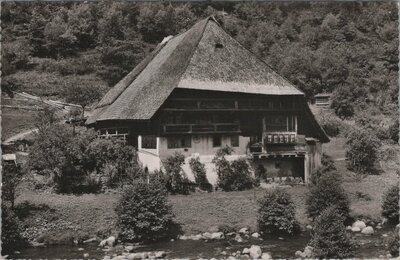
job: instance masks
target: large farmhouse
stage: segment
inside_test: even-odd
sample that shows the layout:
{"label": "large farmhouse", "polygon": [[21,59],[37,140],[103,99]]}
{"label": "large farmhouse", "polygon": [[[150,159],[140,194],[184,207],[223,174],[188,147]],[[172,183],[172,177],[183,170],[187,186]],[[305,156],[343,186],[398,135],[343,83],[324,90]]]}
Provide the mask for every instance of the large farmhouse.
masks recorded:
{"label": "large farmhouse", "polygon": [[[320,166],[321,158],[321,144],[330,141],[315,119],[309,108],[303,93],[244,47],[224,31],[214,19],[211,17],[200,21],[187,31],[179,35],[164,39],[155,50],[104,96],[87,122],[87,126],[94,127],[102,137],[117,137],[137,148],[140,161],[151,171],[162,167],[162,160],[176,152],[181,152],[187,158],[198,156],[206,165],[208,179],[212,183],[216,183],[216,173],[210,160],[218,149],[227,145],[233,147],[235,151],[234,157],[246,155],[255,166],[263,165],[269,177],[299,177],[307,182],[311,172]],[[186,171],[191,179],[189,167],[185,166]]]}

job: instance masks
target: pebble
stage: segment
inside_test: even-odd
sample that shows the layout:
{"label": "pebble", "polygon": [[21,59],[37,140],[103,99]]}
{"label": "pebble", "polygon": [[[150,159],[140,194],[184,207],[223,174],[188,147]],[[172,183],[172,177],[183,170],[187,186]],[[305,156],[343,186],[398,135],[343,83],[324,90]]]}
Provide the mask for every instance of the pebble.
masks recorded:
{"label": "pebble", "polygon": [[89,253],[84,253],[83,256],[84,258],[88,258],[89,257]]}
{"label": "pebble", "polygon": [[84,248],[78,248],[78,251],[84,251]]}

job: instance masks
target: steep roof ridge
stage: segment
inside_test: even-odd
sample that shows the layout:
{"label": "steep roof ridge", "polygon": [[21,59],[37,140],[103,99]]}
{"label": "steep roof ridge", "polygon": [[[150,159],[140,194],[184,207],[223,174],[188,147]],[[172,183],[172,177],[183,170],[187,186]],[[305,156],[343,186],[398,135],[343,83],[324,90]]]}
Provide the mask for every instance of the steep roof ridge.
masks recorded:
{"label": "steep roof ridge", "polygon": [[274,75],[283,79],[283,80],[288,82],[291,87],[293,87],[299,91],[304,95],[305,95],[304,92],[297,87],[289,80],[285,77],[279,74],[266,62],[262,59],[256,55],[233,37],[217,22],[214,20],[226,34],[227,34],[236,42],[246,51],[250,53],[252,55],[258,60],[268,67]]}
{"label": "steep roof ridge", "polygon": [[[204,35],[204,32],[206,28],[209,21],[212,20],[218,24],[213,16],[210,16],[206,18],[201,20],[195,24],[200,23],[205,21],[205,23],[202,28],[201,31],[200,37],[198,39],[195,45],[192,49],[188,59],[186,61],[184,68],[180,74],[178,78],[179,78],[175,87],[174,88],[178,85],[186,71],[193,58],[195,52],[198,46]],[[185,38],[189,36],[186,35],[182,40],[184,43]],[[164,100],[163,104],[165,103],[168,98],[168,97]],[[178,47],[174,50],[175,52],[177,48],[178,49],[179,46],[176,46]],[[158,111],[154,111],[153,115]],[[177,35],[177,36],[182,34],[183,33]],[[192,26],[192,27],[193,28],[195,25]],[[172,92],[171,90],[170,95]]]}
{"label": "steep roof ridge", "polygon": [[[153,58],[163,49],[170,39],[168,41],[159,43],[153,51],[148,55],[138,64],[123,78],[112,88],[106,94],[102,100],[101,99],[95,108],[99,108],[104,107],[113,103],[131,84],[137,77],[148,65]],[[112,95],[112,90],[120,92],[113,97],[110,98],[113,100],[107,101],[103,101],[103,99],[106,99],[108,94]],[[121,85],[122,89],[116,89]],[[138,70],[134,69],[138,68]],[[175,36],[171,37],[174,38]]]}

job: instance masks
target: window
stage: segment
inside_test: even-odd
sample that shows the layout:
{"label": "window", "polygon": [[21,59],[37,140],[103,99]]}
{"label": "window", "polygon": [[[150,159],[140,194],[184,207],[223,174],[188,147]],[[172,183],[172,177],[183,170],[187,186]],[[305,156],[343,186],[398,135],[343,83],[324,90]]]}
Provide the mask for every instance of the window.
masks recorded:
{"label": "window", "polygon": [[295,116],[290,116],[274,115],[270,115],[266,117],[266,130],[269,132],[274,132],[291,131],[295,131]]}
{"label": "window", "polygon": [[239,137],[238,135],[235,135],[231,136],[231,146],[234,147],[238,147],[239,145]]}
{"label": "window", "polygon": [[213,147],[220,147],[221,145],[221,136],[219,135],[214,135],[213,138]]}
{"label": "window", "polygon": [[168,137],[167,142],[168,140],[168,149],[181,148],[190,148],[191,146],[191,136],[182,136],[180,137]]}
{"label": "window", "polygon": [[142,136],[141,143],[142,144],[141,147],[145,149],[156,149],[157,144],[157,140],[156,136],[152,135],[148,135],[146,136]]}

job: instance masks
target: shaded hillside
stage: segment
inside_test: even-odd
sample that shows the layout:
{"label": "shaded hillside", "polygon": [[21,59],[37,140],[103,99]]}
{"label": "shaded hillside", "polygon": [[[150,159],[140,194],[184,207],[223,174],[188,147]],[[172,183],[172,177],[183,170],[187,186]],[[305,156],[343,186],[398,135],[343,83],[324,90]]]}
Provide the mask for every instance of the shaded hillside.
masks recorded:
{"label": "shaded hillside", "polygon": [[398,16],[396,3],[252,3],[216,3],[211,6],[206,3],[180,4],[116,2],[103,1],[84,3],[68,2],[64,3],[2,2],[3,72],[2,90],[15,89],[45,96],[62,96],[62,90],[74,84],[96,85],[104,92],[117,82],[145,57],[164,37],[182,32],[207,15],[215,15],[225,29],[247,48],[271,65],[273,69],[294,83],[310,97],[317,93],[332,92],[356,112],[371,109],[376,113],[382,113],[393,116],[397,110],[398,84],[397,80],[398,66]]}

